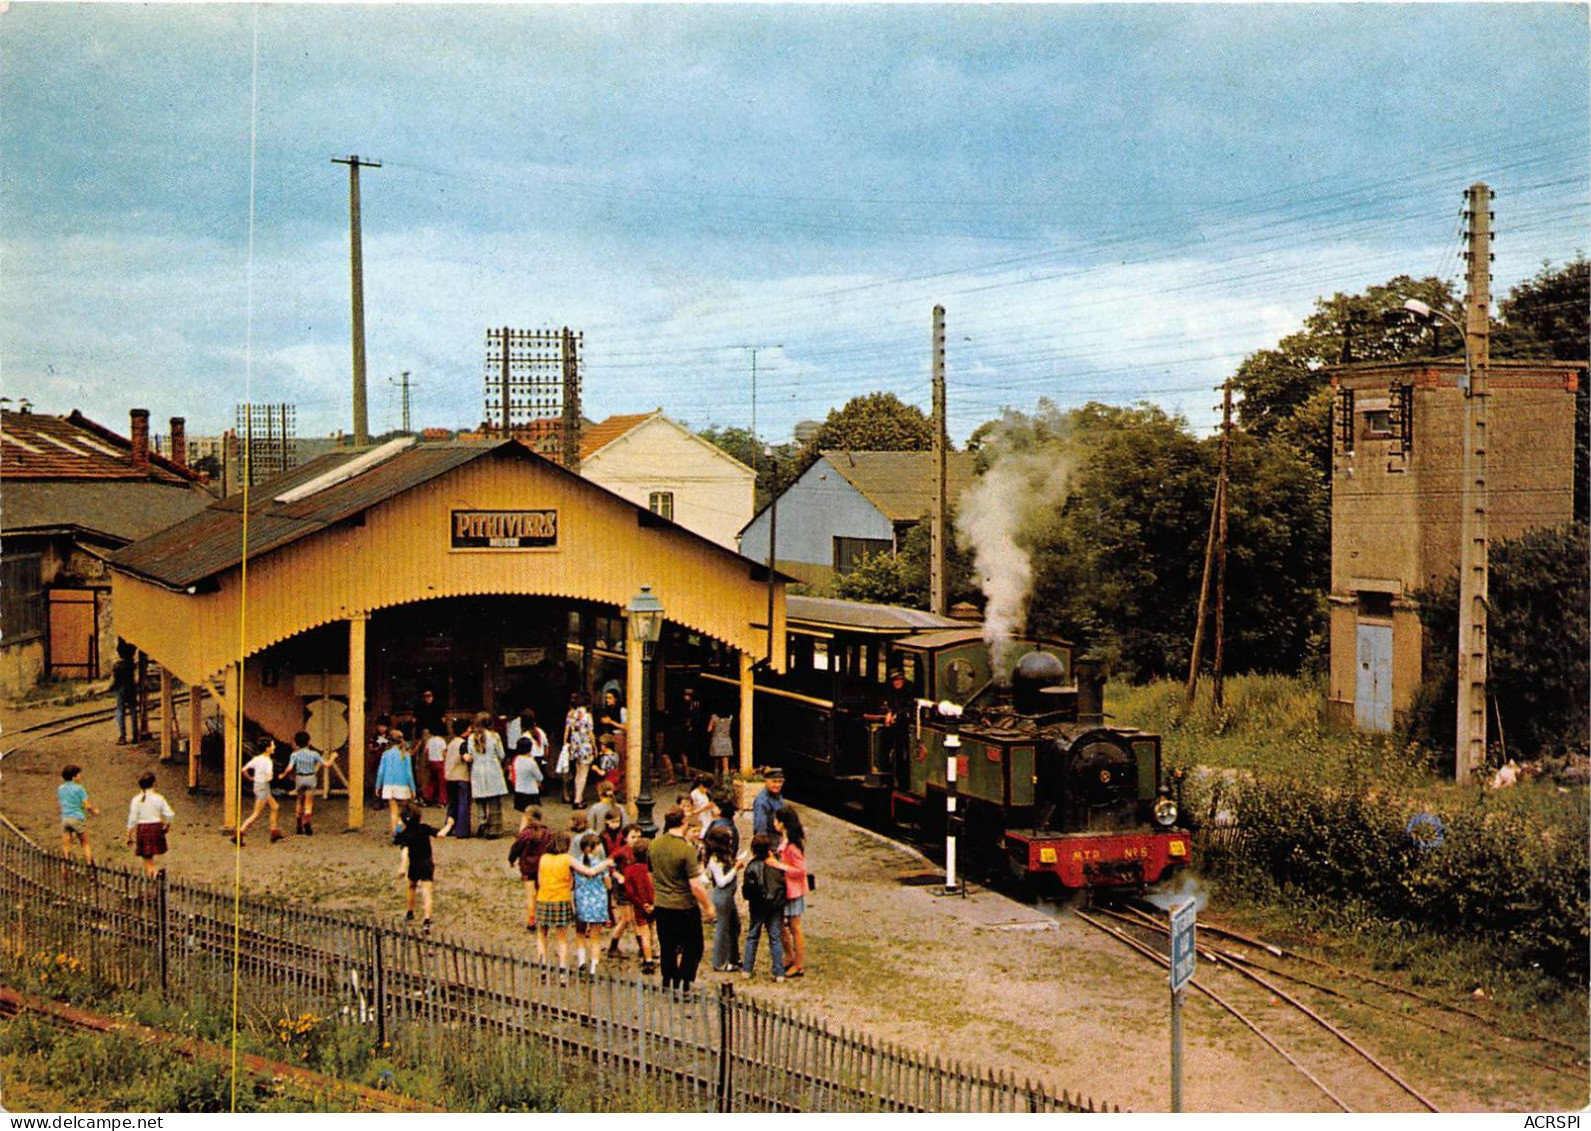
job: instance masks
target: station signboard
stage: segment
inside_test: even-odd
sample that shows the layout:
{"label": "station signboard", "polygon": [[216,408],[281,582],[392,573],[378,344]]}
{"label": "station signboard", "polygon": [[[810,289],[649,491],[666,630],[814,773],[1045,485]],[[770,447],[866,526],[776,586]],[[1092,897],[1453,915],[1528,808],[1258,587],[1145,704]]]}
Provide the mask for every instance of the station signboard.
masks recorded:
{"label": "station signboard", "polygon": [[453,549],[519,549],[548,548],[556,546],[558,533],[558,512],[553,509],[539,510],[453,510],[451,517],[451,545]]}
{"label": "station signboard", "polygon": [[1182,991],[1193,978],[1196,966],[1196,902],[1190,901],[1172,910],[1170,915],[1171,963],[1171,988],[1174,993]]}

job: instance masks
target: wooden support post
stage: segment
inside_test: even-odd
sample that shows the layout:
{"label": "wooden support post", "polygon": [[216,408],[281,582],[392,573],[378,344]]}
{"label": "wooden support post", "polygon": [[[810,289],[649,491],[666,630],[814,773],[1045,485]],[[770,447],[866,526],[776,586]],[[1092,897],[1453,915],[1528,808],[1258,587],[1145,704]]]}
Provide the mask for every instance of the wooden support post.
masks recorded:
{"label": "wooden support post", "polygon": [[355,830],[362,828],[364,817],[366,743],[366,644],[368,613],[349,616],[348,699],[348,828]]}
{"label": "wooden support post", "polygon": [[241,687],[241,663],[229,663],[225,671],[225,692],[220,698],[223,709],[224,727],[223,806],[223,829],[230,831],[236,829],[240,821],[240,779],[242,740],[242,716],[239,710]]}
{"label": "wooden support post", "polygon": [[196,682],[189,685],[189,741],[187,765],[187,786],[190,791],[198,789],[202,738],[204,731],[204,715],[203,708],[205,689],[203,682]]}
{"label": "wooden support post", "polygon": [[175,727],[175,710],[173,681],[170,671],[162,666],[160,672],[160,700],[161,710],[160,759],[161,763],[169,763],[173,757],[173,734]]}
{"label": "wooden support post", "polygon": [[739,771],[749,775],[755,764],[753,713],[754,701],[754,674],[755,658],[742,650],[739,654]]}
{"label": "wooden support post", "polygon": [[625,702],[628,742],[624,781],[625,799],[632,803],[640,795],[642,760],[653,755],[653,736],[643,733],[644,720],[647,716],[643,709],[643,695],[645,691],[643,675],[643,648],[630,635],[629,622],[626,618],[626,675]]}

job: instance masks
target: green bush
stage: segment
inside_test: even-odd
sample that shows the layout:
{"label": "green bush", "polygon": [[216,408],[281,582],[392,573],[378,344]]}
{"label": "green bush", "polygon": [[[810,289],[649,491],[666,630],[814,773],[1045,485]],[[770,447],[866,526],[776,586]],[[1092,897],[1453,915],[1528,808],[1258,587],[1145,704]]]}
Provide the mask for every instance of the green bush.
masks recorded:
{"label": "green bush", "polygon": [[[1279,895],[1334,919],[1355,914],[1450,936],[1483,940],[1503,963],[1555,973],[1577,985],[1587,984],[1591,910],[1588,906],[1588,825],[1584,793],[1561,794],[1550,786],[1523,784],[1507,791],[1450,791],[1430,799],[1405,789],[1368,788],[1341,780],[1328,784],[1316,778],[1262,776],[1236,783],[1224,778],[1199,783],[1204,805],[1219,804],[1236,818],[1237,836],[1201,836],[1201,867],[1254,895]],[[1440,825],[1440,844],[1429,834]]]}

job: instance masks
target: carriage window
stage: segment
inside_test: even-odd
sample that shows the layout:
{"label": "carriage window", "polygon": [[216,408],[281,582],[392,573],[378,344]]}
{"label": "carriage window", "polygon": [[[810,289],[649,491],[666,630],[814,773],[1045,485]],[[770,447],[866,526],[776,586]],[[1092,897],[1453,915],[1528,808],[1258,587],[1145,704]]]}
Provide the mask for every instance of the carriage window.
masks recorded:
{"label": "carriage window", "polygon": [[811,665],[814,670],[830,671],[829,652],[829,645],[827,641],[818,641],[814,640],[812,646],[812,660]]}

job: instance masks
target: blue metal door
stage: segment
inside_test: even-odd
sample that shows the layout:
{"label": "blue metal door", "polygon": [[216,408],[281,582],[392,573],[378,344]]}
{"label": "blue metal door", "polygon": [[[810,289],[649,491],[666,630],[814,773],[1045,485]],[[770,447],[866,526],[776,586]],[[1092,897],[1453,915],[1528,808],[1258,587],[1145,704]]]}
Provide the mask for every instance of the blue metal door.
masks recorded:
{"label": "blue metal door", "polygon": [[1355,702],[1355,719],[1358,729],[1378,733],[1389,733],[1393,726],[1392,693],[1392,626],[1360,623],[1357,627],[1357,672]]}

